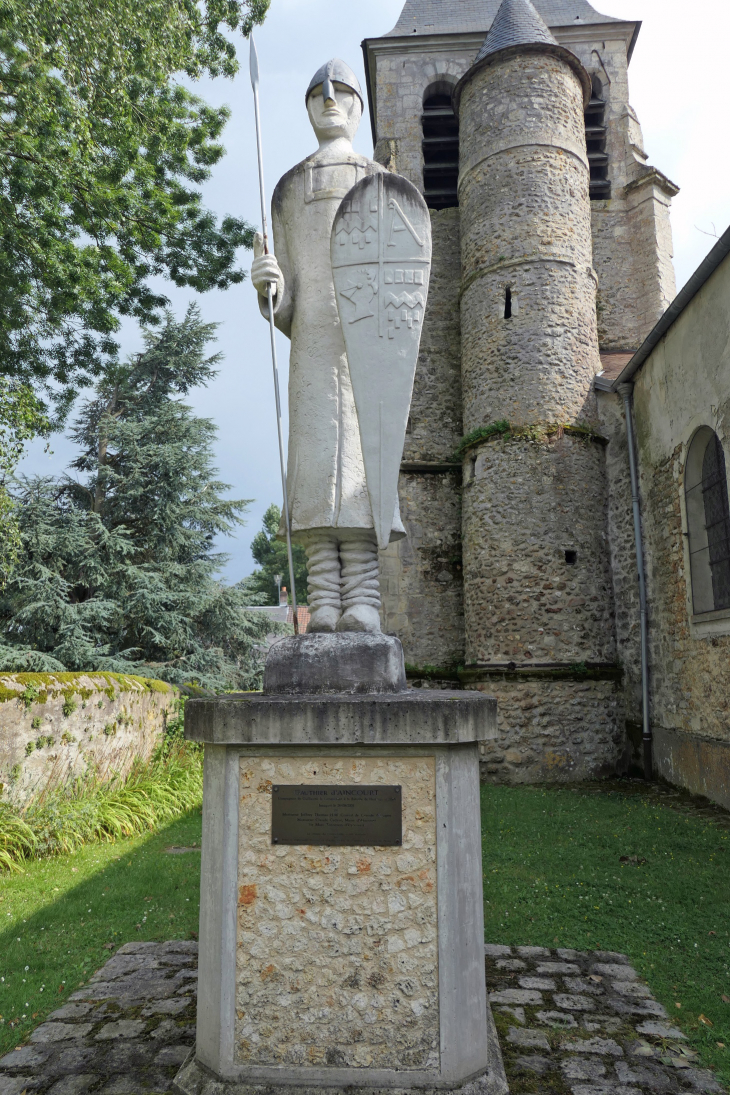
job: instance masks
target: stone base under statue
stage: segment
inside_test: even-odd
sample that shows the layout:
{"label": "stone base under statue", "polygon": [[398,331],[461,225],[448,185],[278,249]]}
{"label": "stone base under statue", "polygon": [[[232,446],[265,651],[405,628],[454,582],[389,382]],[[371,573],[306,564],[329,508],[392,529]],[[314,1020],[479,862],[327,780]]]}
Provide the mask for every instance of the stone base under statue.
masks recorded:
{"label": "stone base under statue", "polygon": [[[179,1071],[175,1088],[183,1095],[261,1095],[266,1092],[411,1092],[461,1091],[466,1095],[506,1093],[496,1040],[490,1039],[484,963],[482,871],[478,768],[479,742],[496,734],[496,701],[478,693],[411,691],[396,694],[295,696],[250,694],[187,701],[186,738],[205,742],[199,984],[196,1053]],[[331,826],[316,843],[292,845],[274,834],[281,821],[282,792],[336,802],[399,794],[398,833],[386,843],[343,841]],[[364,806],[357,824],[371,824]]]}
{"label": "stone base under statue", "polygon": [[264,674],[264,694],[308,695],[324,693],[341,694],[405,693],[407,687],[402,646],[398,638],[380,633],[343,632],[339,633],[314,633],[280,639],[271,646],[267,656]]}

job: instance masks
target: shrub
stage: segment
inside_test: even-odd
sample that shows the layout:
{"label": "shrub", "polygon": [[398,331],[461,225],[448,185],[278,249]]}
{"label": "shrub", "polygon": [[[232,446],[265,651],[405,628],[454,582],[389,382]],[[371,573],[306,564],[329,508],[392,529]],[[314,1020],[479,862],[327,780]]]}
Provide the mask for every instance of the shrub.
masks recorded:
{"label": "shrub", "polygon": [[72,852],[86,843],[129,837],[158,827],[182,813],[199,805],[202,800],[202,758],[199,748],[164,739],[150,762],[136,762],[126,780],[116,776],[105,782],[98,781],[94,772],[78,778],[65,788],[35,797],[22,811],[9,805],[0,805],[0,870],[22,870],[22,863],[31,858]]}

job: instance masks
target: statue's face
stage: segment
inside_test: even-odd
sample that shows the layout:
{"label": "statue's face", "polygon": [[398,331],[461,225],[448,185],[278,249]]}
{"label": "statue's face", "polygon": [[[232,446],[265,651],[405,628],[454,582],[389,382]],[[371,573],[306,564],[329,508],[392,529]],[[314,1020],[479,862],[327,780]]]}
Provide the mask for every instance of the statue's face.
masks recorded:
{"label": "statue's face", "polygon": [[343,84],[334,82],[335,99],[323,99],[323,84],[314,89],[309,96],[307,106],[310,121],[318,140],[329,140],[339,137],[345,137],[352,141],[360,122],[362,113],[362,105],[358,96]]}

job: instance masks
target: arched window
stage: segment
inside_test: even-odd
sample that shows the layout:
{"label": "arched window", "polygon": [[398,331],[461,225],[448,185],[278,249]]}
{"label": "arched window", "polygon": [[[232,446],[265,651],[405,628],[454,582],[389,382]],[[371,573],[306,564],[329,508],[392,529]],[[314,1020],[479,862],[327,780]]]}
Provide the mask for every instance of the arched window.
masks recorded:
{"label": "arched window", "polygon": [[606,141],[607,133],[605,121],[606,103],[601,82],[597,76],[593,76],[591,98],[585,110],[585,129],[587,150],[590,172],[590,199],[595,200],[605,200],[611,197],[611,185],[608,174],[608,158]]}
{"label": "arched window", "polygon": [[685,490],[689,545],[693,608],[695,614],[730,608],[730,508],[724,451],[719,438],[709,427],[702,427],[695,435],[690,445],[685,468]]}
{"label": "arched window", "polygon": [[458,205],[457,188],[459,164],[459,125],[452,104],[452,85],[445,80],[431,85],[424,94],[422,119],[424,171],[424,197],[429,208],[441,209]]}

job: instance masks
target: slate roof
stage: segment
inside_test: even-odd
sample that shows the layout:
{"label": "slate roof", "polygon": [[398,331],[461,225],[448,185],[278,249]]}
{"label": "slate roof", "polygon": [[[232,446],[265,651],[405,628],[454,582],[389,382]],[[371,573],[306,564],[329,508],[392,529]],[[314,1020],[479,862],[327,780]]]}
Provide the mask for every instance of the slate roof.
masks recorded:
{"label": "slate roof", "polygon": [[513,46],[540,43],[556,45],[556,41],[530,0],[503,0],[483,44],[476,58],[477,63],[483,58],[500,50]]}
{"label": "slate roof", "polygon": [[[481,32],[485,33],[489,30],[500,5],[500,0],[407,0],[397,23],[387,36],[398,36],[415,34],[439,34]],[[548,27],[609,23],[624,21],[598,13],[587,0],[535,0],[535,7]]]}

